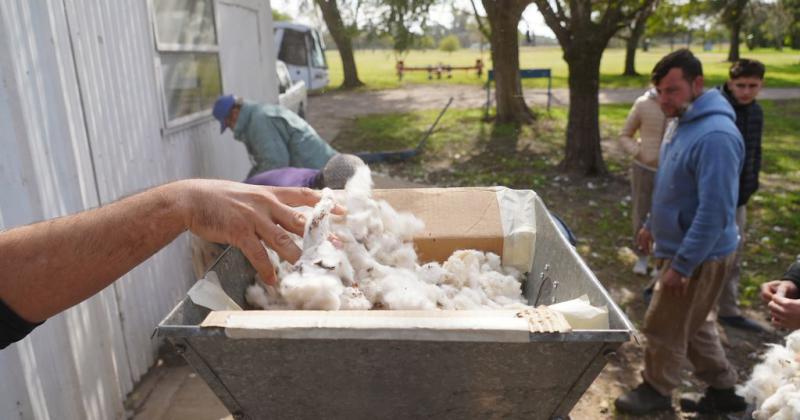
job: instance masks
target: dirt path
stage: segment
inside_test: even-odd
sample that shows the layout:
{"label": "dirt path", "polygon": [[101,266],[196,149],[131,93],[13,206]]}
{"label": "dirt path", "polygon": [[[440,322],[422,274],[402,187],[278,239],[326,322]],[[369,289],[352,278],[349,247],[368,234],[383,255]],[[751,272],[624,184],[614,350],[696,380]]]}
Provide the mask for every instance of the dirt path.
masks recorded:
{"label": "dirt path", "polygon": [[[450,96],[454,98],[453,108],[476,108],[486,105],[486,91],[478,86],[442,84],[434,85],[412,84],[399,89],[349,92],[339,91],[313,96],[309,99],[308,120],[322,137],[330,141],[335,137],[347,121],[358,116],[370,114],[380,114],[429,109],[438,109],[444,106]],[[640,88],[604,89],[599,94],[600,103],[632,103],[644,90]],[[759,99],[785,99],[800,98],[800,88],[764,88]],[[525,89],[525,97],[529,104],[544,106],[547,102],[546,89]],[[552,90],[552,105],[557,106],[569,104],[569,90],[562,88]]]}

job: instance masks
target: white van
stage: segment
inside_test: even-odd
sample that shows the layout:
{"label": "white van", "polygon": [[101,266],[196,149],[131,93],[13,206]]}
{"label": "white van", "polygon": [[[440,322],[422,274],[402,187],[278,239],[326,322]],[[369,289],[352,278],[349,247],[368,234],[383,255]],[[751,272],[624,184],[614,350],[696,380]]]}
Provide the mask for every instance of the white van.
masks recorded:
{"label": "white van", "polygon": [[306,114],[307,94],[306,83],[302,80],[291,80],[287,66],[280,60],[276,60],[276,71],[278,78],[279,96],[278,98],[279,104],[293,111],[301,117],[305,119]]}
{"label": "white van", "polygon": [[288,67],[292,80],[296,81],[301,80],[305,82],[307,88],[311,90],[321,89],[327,86],[329,82],[328,68],[325,53],[325,47],[321,36],[317,30],[305,25],[285,22],[274,22],[274,41],[279,60],[283,61]]}

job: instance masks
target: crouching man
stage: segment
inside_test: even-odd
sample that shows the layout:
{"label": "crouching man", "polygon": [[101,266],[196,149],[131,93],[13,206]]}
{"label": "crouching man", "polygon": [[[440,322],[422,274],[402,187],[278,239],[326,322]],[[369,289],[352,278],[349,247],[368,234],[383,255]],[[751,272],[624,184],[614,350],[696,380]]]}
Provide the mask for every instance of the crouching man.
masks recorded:
{"label": "crouching man", "polygon": [[671,409],[671,392],[681,384],[681,367],[687,358],[694,368],[694,375],[710,386],[700,401],[682,400],[682,410],[705,413],[742,411],[746,408],[746,402],[733,391],[738,376],[727,360],[718,335],[712,311],[733,263],[738,237],[735,219],[740,174],[744,155],[744,143],[736,126],[734,111],[718,90],[703,91],[702,63],[688,50],[682,49],[665,56],[654,68],[651,79],[659,94],[659,102],[667,118],[678,117],[667,128],[661,149],[654,189],[651,216],[637,237],[640,249],[648,254],[654,241],[654,253],[660,272],[642,329],[647,339],[642,384],[615,400],[615,406],[621,413],[642,414]]}

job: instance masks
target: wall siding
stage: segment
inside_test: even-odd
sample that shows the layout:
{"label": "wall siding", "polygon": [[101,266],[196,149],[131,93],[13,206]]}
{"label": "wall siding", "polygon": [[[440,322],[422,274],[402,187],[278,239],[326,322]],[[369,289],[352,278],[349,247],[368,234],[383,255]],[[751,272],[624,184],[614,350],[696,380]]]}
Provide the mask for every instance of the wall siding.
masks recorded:
{"label": "wall siding", "polygon": [[[150,11],[148,1],[55,0],[47,1],[7,0],[0,3],[0,129],[2,133],[0,161],[0,228],[4,229],[95,207],[158,184],[190,177],[242,179],[250,167],[244,147],[226,134],[220,137],[218,123],[207,118],[186,127],[166,129]],[[47,321],[26,339],[0,352],[0,412],[4,419],[104,419],[125,417],[123,402],[135,383],[152,366],[159,342],[151,337],[154,328],[185,292],[193,279],[187,237],[183,235],[163,250],[91,299]],[[217,25],[221,46],[248,43],[257,59],[244,66],[236,66],[236,56],[221,54],[223,86],[247,90],[239,93],[258,100],[277,101],[270,3],[253,0],[225,1],[215,2],[218,21],[231,7],[249,15],[250,25]]]}

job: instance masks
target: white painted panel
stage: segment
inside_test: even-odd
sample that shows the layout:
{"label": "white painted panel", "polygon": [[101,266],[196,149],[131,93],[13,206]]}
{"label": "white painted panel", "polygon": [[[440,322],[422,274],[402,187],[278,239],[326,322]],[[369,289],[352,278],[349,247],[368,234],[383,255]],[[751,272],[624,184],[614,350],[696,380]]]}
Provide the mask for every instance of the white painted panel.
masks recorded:
{"label": "white painted panel", "polygon": [[[5,0],[0,5],[0,129],[4,134],[0,139],[0,228],[8,228],[97,206],[157,184],[188,177],[243,178],[250,166],[243,146],[218,132],[218,126],[211,118],[165,135],[151,21],[146,1],[114,2],[91,0],[28,1]],[[82,304],[49,320],[27,338],[0,353],[0,418],[43,419],[107,419],[124,417],[122,402],[137,380],[152,364],[158,342],[151,339],[152,329],[184,294],[192,277],[187,241],[183,236],[116,283]],[[233,86],[247,88],[251,98],[276,102],[270,3],[250,0],[225,3],[249,11],[248,26],[219,28],[220,37],[233,42],[258,39],[256,69],[233,65],[229,58],[222,57],[223,79]],[[248,89],[249,72],[269,75]]]}

